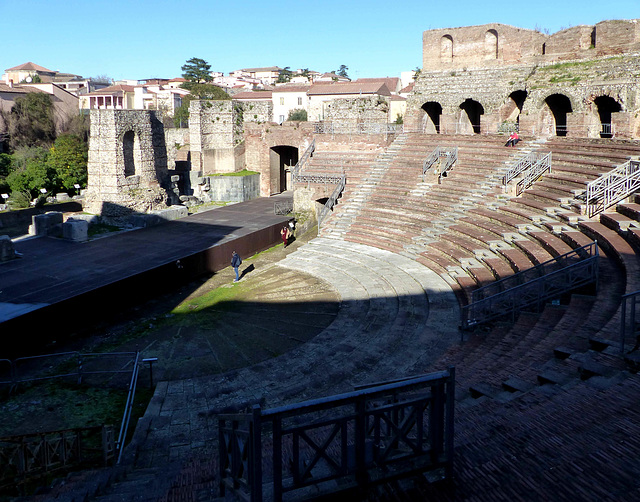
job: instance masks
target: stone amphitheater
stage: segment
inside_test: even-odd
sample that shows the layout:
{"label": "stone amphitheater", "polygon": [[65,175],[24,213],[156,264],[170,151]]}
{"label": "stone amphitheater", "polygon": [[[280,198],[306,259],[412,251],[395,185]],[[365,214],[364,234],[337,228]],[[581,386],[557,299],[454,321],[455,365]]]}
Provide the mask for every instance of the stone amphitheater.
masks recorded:
{"label": "stone amphitheater", "polygon": [[[414,478],[410,486],[398,484],[370,493],[370,500],[506,500],[631,501],[640,499],[640,356],[634,335],[620,340],[625,295],[640,291],[640,202],[632,192],[595,216],[587,216],[587,184],[640,154],[639,130],[640,26],[634,21],[607,21],[594,26],[579,26],[551,35],[496,24],[425,32],[423,68],[409,100],[405,131],[387,140],[317,134],[314,153],[302,172],[318,174],[345,174],[348,180],[339,202],[314,239],[289,255],[276,266],[315,276],[332,285],[342,300],[335,320],[312,340],[280,357],[225,374],[159,383],[148,410],[138,424],[123,467],[116,471],[78,474],[46,497],[62,500],[213,500],[218,492],[217,427],[215,411],[261,401],[267,408],[345,391],[360,383],[386,380],[456,367],[454,480],[431,484],[423,477]],[[538,308],[460,332],[461,312],[479,288],[550,261],[596,240],[599,250],[598,287],[585,287]],[[516,197],[504,186],[504,175],[525,155],[551,152],[552,167]],[[445,176],[422,175],[425,159],[433,150],[457,147],[457,161]],[[507,149],[502,131],[518,127],[522,141]],[[302,187],[313,195],[315,187],[309,182]]]}

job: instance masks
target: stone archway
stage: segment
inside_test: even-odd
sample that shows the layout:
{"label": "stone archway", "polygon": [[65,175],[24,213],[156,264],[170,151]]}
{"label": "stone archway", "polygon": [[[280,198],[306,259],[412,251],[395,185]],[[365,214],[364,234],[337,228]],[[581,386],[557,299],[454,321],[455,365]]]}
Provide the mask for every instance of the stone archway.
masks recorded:
{"label": "stone archway", "polygon": [[162,121],[155,111],[145,110],[91,110],[91,131],[89,148],[87,193],[84,204],[85,211],[106,216],[125,216],[135,212],[142,213],[167,207],[169,198],[168,192],[163,186],[168,184],[167,155]]}
{"label": "stone archway", "polygon": [[518,126],[523,107],[528,94],[526,90],[517,90],[510,93],[505,103],[500,107],[499,114],[499,118],[501,123],[505,122],[512,123]]}
{"label": "stone archway", "polygon": [[440,59],[442,63],[448,63],[452,62],[453,58],[453,39],[451,35],[445,35],[441,38],[440,47]]}
{"label": "stone archway", "polygon": [[570,99],[566,95],[557,93],[556,94],[552,94],[546,97],[544,101],[545,105],[552,117],[556,136],[567,136],[567,115],[573,111]]}
{"label": "stone archway", "polygon": [[476,134],[480,134],[481,130],[481,117],[484,113],[484,108],[481,103],[470,98],[467,98],[459,107],[461,111],[459,118],[459,127],[457,132],[464,134],[471,133]]}
{"label": "stone archway", "polygon": [[436,133],[440,133],[440,120],[443,110],[441,104],[432,100],[423,104],[421,108],[425,113],[424,115],[422,131],[430,134]]}
{"label": "stone archway", "polygon": [[269,153],[271,190],[271,194],[275,194],[283,192],[290,188],[289,183],[291,182],[287,179],[287,175],[296,164],[299,158],[299,151],[297,147],[286,145],[278,145],[270,148]]}
{"label": "stone archway", "polygon": [[622,111],[622,107],[620,103],[610,96],[603,95],[595,98],[594,102],[596,106],[600,121],[600,130],[599,135],[603,138],[610,138],[613,136],[612,123],[612,113],[616,113]]}
{"label": "stone archway", "polygon": [[485,36],[485,44],[484,42],[485,50],[485,60],[498,59],[498,34],[495,29],[491,29],[486,31]]}

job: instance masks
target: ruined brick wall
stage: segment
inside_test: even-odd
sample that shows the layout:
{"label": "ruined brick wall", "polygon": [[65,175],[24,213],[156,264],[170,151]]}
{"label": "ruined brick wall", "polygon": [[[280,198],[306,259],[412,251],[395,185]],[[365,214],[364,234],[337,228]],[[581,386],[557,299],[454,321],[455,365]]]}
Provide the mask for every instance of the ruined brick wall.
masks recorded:
{"label": "ruined brick wall", "polygon": [[166,128],[164,132],[165,134],[165,143],[167,151],[167,165],[169,169],[175,169],[175,163],[178,157],[178,153],[180,149],[188,145],[190,140],[189,131],[187,128]]}
{"label": "ruined brick wall", "polygon": [[167,152],[161,114],[155,111],[143,110],[92,110],[90,117],[91,132],[89,146],[88,171],[88,184],[84,206],[86,212],[108,216],[123,216],[136,212],[144,213],[156,209],[161,209],[167,206],[168,196],[166,190],[162,187],[167,181]]}
{"label": "ruined brick wall", "polygon": [[593,26],[583,25],[569,28],[550,35],[546,35],[534,30],[523,29],[496,23],[476,26],[430,30],[423,32],[423,70],[465,69],[526,64],[546,64],[566,60],[583,59],[640,51],[640,27],[637,19],[604,21]]}
{"label": "ruined brick wall", "polygon": [[255,100],[257,101],[239,101],[235,104],[242,109],[243,117],[243,122],[250,122],[263,123],[272,121],[273,113],[273,101]]}
{"label": "ruined brick wall", "polygon": [[386,124],[389,120],[389,111],[390,107],[388,98],[384,96],[366,96],[368,97],[337,99],[327,103],[325,109],[326,117],[326,121],[332,122],[335,132],[354,131],[358,124]]}

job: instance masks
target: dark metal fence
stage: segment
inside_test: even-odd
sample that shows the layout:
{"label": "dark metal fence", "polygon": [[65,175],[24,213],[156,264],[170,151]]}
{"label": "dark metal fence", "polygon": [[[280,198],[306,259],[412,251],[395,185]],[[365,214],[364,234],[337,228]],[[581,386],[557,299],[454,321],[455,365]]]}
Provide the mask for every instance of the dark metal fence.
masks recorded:
{"label": "dark metal fence", "polygon": [[[620,350],[621,354],[624,354],[624,349],[627,336],[633,336],[637,334],[638,330],[638,320],[640,317],[638,310],[640,307],[640,291],[636,291],[622,296],[621,313],[620,338]],[[636,343],[640,342],[638,338]]]}
{"label": "dark metal fence", "polygon": [[539,308],[544,302],[584,285],[597,282],[598,276],[598,249],[596,241],[587,245],[576,249],[524,271],[473,291],[470,304],[463,307],[461,314],[461,327],[465,329],[507,315],[513,315],[523,309],[535,306]]}
{"label": "dark metal fence", "polygon": [[221,485],[221,497],[229,490],[246,500],[296,500],[329,495],[340,491],[365,492],[368,486],[428,471],[446,478],[452,476],[455,373],[452,367],[446,371],[360,388],[352,392],[267,410],[255,405],[250,413],[219,416],[219,449]]}
{"label": "dark metal fence", "polygon": [[98,426],[79,428],[0,438],[0,488],[18,488],[26,482],[40,478],[48,474],[82,465],[87,467],[108,465],[115,457],[115,447],[113,426]]}

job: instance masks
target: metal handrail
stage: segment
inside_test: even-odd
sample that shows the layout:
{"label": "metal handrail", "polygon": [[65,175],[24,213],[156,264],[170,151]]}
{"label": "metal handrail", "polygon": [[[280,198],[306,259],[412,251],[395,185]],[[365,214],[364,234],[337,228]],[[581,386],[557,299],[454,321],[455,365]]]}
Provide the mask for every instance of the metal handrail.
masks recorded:
{"label": "metal handrail", "polygon": [[[529,270],[473,291],[470,305],[463,306],[461,314],[461,324],[463,329],[471,327],[508,314],[514,314],[524,308],[537,305],[549,299],[586,284],[597,282],[599,253],[596,241],[592,243],[556,258],[538,266],[537,275],[529,279],[526,274],[530,275]],[[549,266],[553,261],[556,265],[555,269],[549,270]],[[578,260],[571,263],[574,258]]]}
{"label": "metal handrail", "polygon": [[[624,348],[628,325],[631,329],[631,334],[636,333],[636,309],[637,305],[640,305],[640,290],[622,296],[620,334],[620,353],[624,355]],[[627,321],[627,314],[629,311],[629,318]],[[630,308],[628,305],[630,302]]]}
{"label": "metal handrail", "polygon": [[424,161],[422,171],[423,179],[431,167],[443,157],[446,159],[443,165],[441,162],[441,168],[438,172],[438,181],[440,182],[442,177],[448,172],[458,159],[458,147],[445,147],[437,146],[432,152]]}
{"label": "metal handrail", "polygon": [[302,156],[291,170],[292,180],[296,182],[296,177],[298,176],[300,171],[304,168],[304,166],[314,152],[315,150],[315,137],[311,143]]}
{"label": "metal handrail", "polygon": [[[348,479],[362,485],[367,484],[369,471],[375,468],[377,480],[394,479],[414,472],[417,466],[423,470],[444,468],[445,478],[451,477],[454,452],[455,368],[403,380],[383,382],[373,387],[368,386],[346,393],[265,410],[255,404],[250,413],[219,414],[220,495],[224,497],[227,488],[234,490],[247,501],[282,500],[285,493],[315,485],[319,488],[328,480],[340,491],[339,482]],[[330,431],[330,437],[316,442],[315,431],[321,429]],[[288,467],[283,460],[283,445],[290,449]],[[265,434],[271,434],[272,447],[263,447]],[[269,455],[268,469],[263,472],[263,453]],[[263,487],[263,476],[267,482]]]}
{"label": "metal handrail", "polygon": [[324,122],[316,122],[314,125],[314,133],[319,134],[399,134],[404,132],[404,124],[367,122],[359,123],[346,123]]}
{"label": "metal handrail", "polygon": [[139,371],[139,360],[140,356],[139,352],[136,352],[136,357],[133,366],[125,408],[116,445],[118,455],[116,463],[119,464],[121,461],[124,449],[124,444],[128,430],[130,420],[135,396]]}
{"label": "metal handrail", "polygon": [[333,208],[345,187],[346,183],[346,175],[342,175],[338,181],[338,183],[320,211],[318,215],[318,229],[320,229],[325,218],[326,218]]}
{"label": "metal handrail", "polygon": [[507,289],[515,287],[538,278],[556,270],[558,266],[565,267],[578,261],[593,257],[598,255],[597,241],[592,242],[564,253],[544,262],[510,276],[494,281],[487,285],[476,289],[472,292],[471,301],[475,302],[494,295]]}
{"label": "metal handrail", "polygon": [[520,195],[536,181],[543,173],[551,171],[551,165],[552,153],[550,152],[531,165],[531,166],[526,172],[525,176],[516,184],[516,196]]}
{"label": "metal handrail", "polygon": [[640,189],[640,160],[630,160],[587,184],[586,198],[587,214],[590,218],[602,212],[612,205],[627,197],[632,193]]}
{"label": "metal handrail", "polygon": [[503,185],[507,185],[511,181],[514,179],[524,171],[528,170],[531,166],[541,159],[545,154],[534,152],[530,152],[516,160],[515,164],[513,164],[504,176],[502,181]]}

